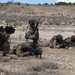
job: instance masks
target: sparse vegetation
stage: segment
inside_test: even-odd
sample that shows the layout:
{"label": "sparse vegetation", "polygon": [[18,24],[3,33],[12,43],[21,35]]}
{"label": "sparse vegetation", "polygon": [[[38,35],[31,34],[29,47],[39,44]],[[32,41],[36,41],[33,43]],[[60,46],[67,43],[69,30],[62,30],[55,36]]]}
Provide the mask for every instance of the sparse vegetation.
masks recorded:
{"label": "sparse vegetation", "polygon": [[[28,19],[34,17],[34,18],[38,18],[41,17],[40,22],[39,28],[40,36],[41,39],[39,40],[40,42],[40,46],[42,47],[43,51],[42,59],[38,58],[35,58],[35,56],[21,57],[17,57],[16,55],[12,54],[7,54],[7,57],[2,57],[1,54],[3,52],[0,52],[0,75],[68,75],[75,75],[75,50],[69,49],[53,49],[49,48],[50,39],[55,35],[60,33],[65,36],[64,37],[64,38],[74,34],[75,30],[74,28],[70,29],[68,29],[60,28],[59,25],[66,27],[65,25],[68,25],[68,27],[74,25],[75,25],[75,6],[71,5],[70,6],[62,5],[60,6],[56,5],[52,5],[52,6],[48,4],[44,5],[43,4],[39,5],[40,4],[35,5],[31,4],[10,3],[6,4],[7,3],[1,3],[0,6],[0,24],[4,25],[7,24],[11,25],[9,24],[15,25],[13,26],[20,25],[19,28],[15,28],[16,30],[17,31],[13,34],[12,34],[10,38],[11,42],[10,41],[11,48],[16,45],[25,41],[25,37],[26,27]],[[21,35],[21,40],[19,39],[19,35]],[[22,24],[22,28],[20,27]],[[43,25],[44,24],[46,25]]]}
{"label": "sparse vegetation", "polygon": [[13,2],[9,1],[5,4],[8,5],[12,3]]}
{"label": "sparse vegetation", "polygon": [[24,3],[28,6],[30,5],[28,3]]}
{"label": "sparse vegetation", "polygon": [[50,5],[48,3],[44,3],[43,5]]}
{"label": "sparse vegetation", "polygon": [[75,3],[68,2],[70,3],[62,2],[58,2],[54,4],[57,5],[74,5]]}
{"label": "sparse vegetation", "polygon": [[[26,3],[25,4],[18,2],[15,3],[9,2],[5,3],[0,3],[0,20],[4,21],[7,20],[11,20],[9,21],[8,21],[10,25],[11,22],[10,21],[15,20],[15,22],[20,21],[19,24],[22,20],[23,22],[23,24],[27,24],[28,19],[32,17],[37,17],[35,18],[41,17],[40,24],[43,25],[41,24],[50,25],[61,25],[61,23],[65,22],[65,25],[69,25],[72,26],[70,25],[75,24],[74,14],[75,12],[73,10],[75,9],[74,6],[65,6],[67,4],[65,3],[64,2],[62,3],[63,2],[57,3],[54,5],[54,3],[52,7],[51,4],[46,3],[42,4],[36,4],[34,5]],[[60,7],[56,5],[61,5],[61,7]],[[68,22],[70,21],[73,23]],[[69,5],[70,5],[70,3],[68,4]],[[44,23],[45,22],[47,23]]]}

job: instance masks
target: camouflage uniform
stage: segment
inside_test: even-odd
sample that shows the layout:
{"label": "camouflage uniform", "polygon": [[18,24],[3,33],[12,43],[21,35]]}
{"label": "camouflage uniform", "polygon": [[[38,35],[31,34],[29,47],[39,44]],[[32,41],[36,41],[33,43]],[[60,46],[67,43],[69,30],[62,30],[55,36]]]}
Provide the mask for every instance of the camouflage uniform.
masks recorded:
{"label": "camouflage uniform", "polygon": [[27,55],[32,55],[33,50],[31,46],[28,41],[26,41],[22,43],[15,47],[16,54],[15,52],[15,54],[20,57],[29,56]]}
{"label": "camouflage uniform", "polygon": [[75,35],[74,35],[72,36],[71,37],[71,42],[75,43]]}
{"label": "camouflage uniform", "polygon": [[[27,32],[26,30],[25,37],[26,41],[20,45],[19,46],[16,50],[16,54],[19,56],[25,56],[28,54],[35,54],[36,55],[35,49],[36,51],[38,50],[36,49],[38,44],[39,37],[38,28],[35,28],[36,20],[34,19],[32,19],[30,20],[29,20],[28,24],[29,22],[29,27],[27,27]],[[26,49],[27,49],[27,50],[26,51]],[[41,52],[41,49],[40,50]],[[25,52],[25,53],[24,54],[24,52]],[[26,53],[27,51],[27,54]],[[38,53],[39,52],[37,52],[37,53]]]}
{"label": "camouflage uniform", "polygon": [[50,48],[56,48],[57,44],[56,37],[55,35],[50,41]]}
{"label": "camouflage uniform", "polygon": [[3,51],[3,56],[7,56],[5,55],[9,52],[10,48],[10,44],[8,40],[8,39],[10,36],[10,34],[5,34],[7,33],[0,32],[0,43],[1,51]]}
{"label": "camouflage uniform", "polygon": [[67,38],[63,39],[68,42],[71,42],[71,37],[69,37]]}
{"label": "camouflage uniform", "polygon": [[59,34],[59,35],[53,37],[50,41],[50,48],[65,48],[66,44],[67,43],[63,40],[63,36]]}
{"label": "camouflage uniform", "polygon": [[69,37],[63,40],[67,41],[66,42],[66,44],[67,48],[72,47],[74,47],[75,45],[75,35],[74,35],[70,37]]}

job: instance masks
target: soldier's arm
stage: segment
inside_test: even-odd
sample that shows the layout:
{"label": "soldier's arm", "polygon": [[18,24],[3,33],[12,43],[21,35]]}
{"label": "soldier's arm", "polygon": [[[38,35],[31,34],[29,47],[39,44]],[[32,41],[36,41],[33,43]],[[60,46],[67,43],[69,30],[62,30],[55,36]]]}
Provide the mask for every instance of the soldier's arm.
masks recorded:
{"label": "soldier's arm", "polygon": [[26,33],[25,34],[25,38],[28,39],[34,39],[35,37],[35,35],[30,33],[32,32],[28,29]]}
{"label": "soldier's arm", "polygon": [[8,34],[0,32],[0,37],[5,40],[8,40],[10,36],[10,34]]}
{"label": "soldier's arm", "polygon": [[9,40],[10,34],[5,34],[5,39]]}
{"label": "soldier's arm", "polygon": [[39,34],[38,29],[37,27],[34,34],[35,38],[33,39],[39,40]]}
{"label": "soldier's arm", "polygon": [[5,38],[5,33],[1,32],[0,31],[0,36],[1,38]]}
{"label": "soldier's arm", "polygon": [[35,37],[35,35],[31,35],[30,33],[30,35],[26,34],[25,38],[28,39],[34,39]]}

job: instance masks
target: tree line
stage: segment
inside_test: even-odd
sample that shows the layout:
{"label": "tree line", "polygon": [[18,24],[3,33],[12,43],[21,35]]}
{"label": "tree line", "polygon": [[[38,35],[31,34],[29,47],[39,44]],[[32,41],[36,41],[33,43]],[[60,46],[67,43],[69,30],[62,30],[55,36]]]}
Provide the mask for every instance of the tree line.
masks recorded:
{"label": "tree line", "polygon": [[[71,2],[67,3],[66,2],[57,2],[57,3],[54,3],[55,4],[51,3],[49,4],[49,3],[43,3],[44,4],[38,3],[38,5],[75,5],[75,3],[71,3]],[[29,3],[21,3],[21,2],[16,2],[16,4],[21,5],[22,4],[30,5]],[[5,3],[0,3],[0,4],[10,4],[13,3],[13,0],[12,1],[9,1]],[[14,3],[15,3],[15,2]]]}

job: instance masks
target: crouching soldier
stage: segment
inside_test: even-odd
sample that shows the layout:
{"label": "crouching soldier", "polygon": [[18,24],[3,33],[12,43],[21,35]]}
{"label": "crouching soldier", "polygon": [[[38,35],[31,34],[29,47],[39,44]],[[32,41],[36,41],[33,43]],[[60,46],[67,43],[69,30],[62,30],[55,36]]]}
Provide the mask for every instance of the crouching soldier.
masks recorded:
{"label": "crouching soldier", "polygon": [[27,32],[25,34],[25,38],[27,41],[32,40],[33,41],[31,47],[32,47],[34,51],[34,55],[38,56],[39,54],[41,58],[42,53],[42,49],[40,47],[38,42],[39,38],[39,33],[38,29],[39,21],[41,19],[35,20],[37,19],[31,19],[28,21],[28,25]]}
{"label": "crouching soldier", "polygon": [[38,57],[39,54],[41,59],[42,51],[42,49],[40,47],[38,43],[39,38],[39,34],[38,29],[39,21],[38,21],[35,19],[31,19],[28,21],[28,25],[27,30],[25,34],[25,40],[27,40],[23,43],[17,46],[16,51],[16,55],[22,57],[23,56],[30,55],[34,55]]}

